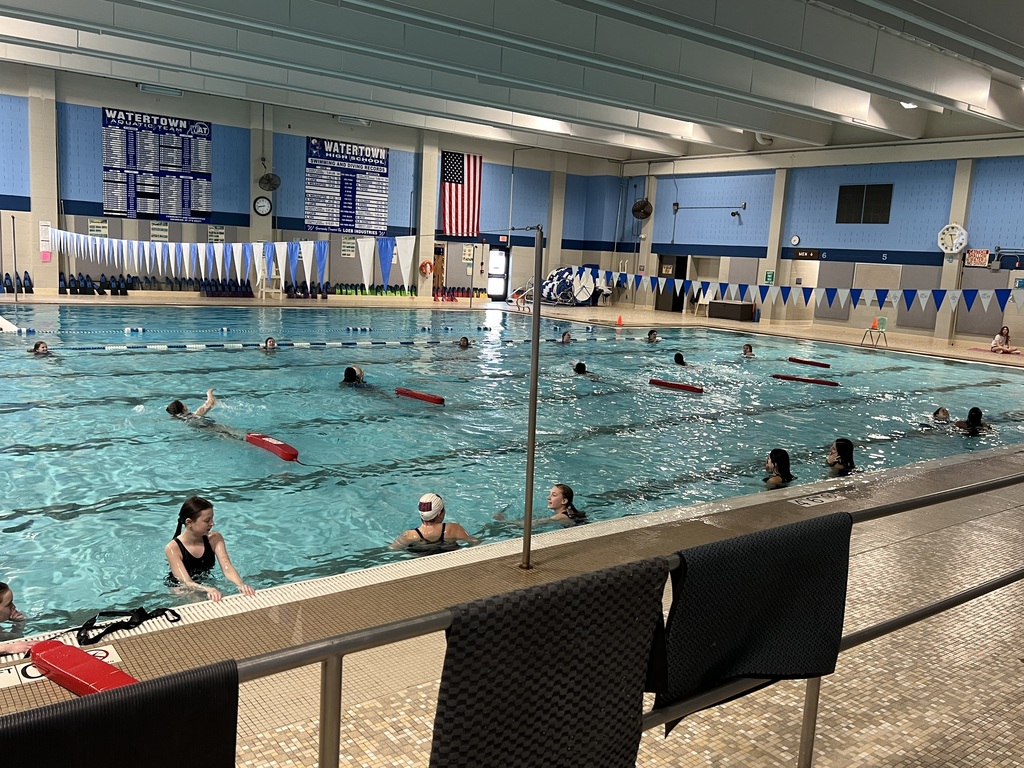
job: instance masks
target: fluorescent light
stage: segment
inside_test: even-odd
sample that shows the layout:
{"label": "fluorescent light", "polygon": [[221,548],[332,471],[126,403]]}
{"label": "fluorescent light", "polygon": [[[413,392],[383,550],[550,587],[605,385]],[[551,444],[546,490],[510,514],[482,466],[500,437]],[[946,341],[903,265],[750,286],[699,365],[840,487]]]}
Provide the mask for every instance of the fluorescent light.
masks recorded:
{"label": "fluorescent light", "polygon": [[370,120],[362,118],[342,115],[335,115],[334,118],[340,123],[350,125],[354,125],[367,127],[372,125]]}
{"label": "fluorescent light", "polygon": [[904,109],[917,109],[918,105],[916,103],[907,101],[901,101],[900,104]]}
{"label": "fluorescent light", "polygon": [[151,94],[175,97],[182,97],[184,92],[180,89],[167,86],[143,83],[136,83],[136,87],[142,92]]}

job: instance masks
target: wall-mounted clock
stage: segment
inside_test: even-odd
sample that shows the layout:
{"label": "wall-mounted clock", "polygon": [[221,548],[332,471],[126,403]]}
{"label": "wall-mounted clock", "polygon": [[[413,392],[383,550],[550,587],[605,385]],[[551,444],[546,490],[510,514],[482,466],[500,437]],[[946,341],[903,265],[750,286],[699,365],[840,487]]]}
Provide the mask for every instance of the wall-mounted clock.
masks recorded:
{"label": "wall-mounted clock", "polygon": [[800,242],[801,241],[799,236],[794,234],[791,238],[791,244],[794,246],[798,246]]}
{"label": "wall-mounted clock", "polygon": [[949,254],[954,254],[963,251],[967,243],[968,233],[961,225],[954,223],[949,223],[940,229],[937,238],[937,244],[942,251]]}
{"label": "wall-mounted clock", "polygon": [[263,196],[257,196],[253,202],[253,209],[258,215],[265,216],[270,214],[273,207],[270,198]]}

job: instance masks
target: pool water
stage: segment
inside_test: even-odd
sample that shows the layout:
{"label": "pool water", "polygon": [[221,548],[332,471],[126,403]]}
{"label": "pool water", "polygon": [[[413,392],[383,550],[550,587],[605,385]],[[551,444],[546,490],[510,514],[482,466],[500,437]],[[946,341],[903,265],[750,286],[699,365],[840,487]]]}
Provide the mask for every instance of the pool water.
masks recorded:
{"label": "pool water", "polygon": [[[103,609],[167,605],[200,598],[171,594],[162,581],[168,570],[162,549],[174,533],[177,512],[184,498],[196,493],[215,502],[216,521],[241,576],[256,589],[410,557],[386,549],[393,537],[418,523],[416,499],[431,490],[445,497],[449,518],[490,541],[521,535],[521,529],[493,518],[500,511],[513,520],[523,514],[530,364],[530,317],[493,311],[365,310],[314,308],[33,307],[5,308],[4,317],[36,334],[0,337],[0,405],[6,426],[0,441],[1,528],[0,579],[13,584],[19,607],[31,616],[26,633],[71,626]],[[755,335],[695,329],[661,330],[663,342],[646,344],[645,329],[623,330],[544,320],[541,337],[552,340],[568,328],[579,343],[542,343],[534,512],[543,516],[550,485],[566,481],[591,520],[632,515],[760,491],[765,453],[776,446],[789,449],[798,483],[824,479],[827,448],[840,435],[855,441],[857,465],[865,472],[1024,440],[1024,413],[1015,406],[1023,374],[1013,369]],[[178,397],[195,410],[211,386],[220,400],[210,416],[218,425],[269,434],[298,448],[302,464],[291,463],[213,429],[197,429],[167,416],[165,405]],[[997,429],[973,439],[930,422],[930,413],[941,404],[962,419],[970,406],[980,405]],[[281,342],[357,343],[362,346],[285,347],[271,354],[250,347],[271,334]],[[354,363],[364,368],[371,389],[339,389],[343,368]],[[396,386],[441,395],[445,407],[393,395]],[[652,376],[704,387],[703,395],[651,387]],[[778,381],[772,373],[838,380],[839,388]],[[191,350],[101,350],[100,346],[192,344]],[[24,353],[34,340],[46,340],[55,354],[43,359]],[[789,355],[831,363],[830,369],[795,365]],[[576,361],[584,361],[594,376],[573,375]],[[739,348],[752,342],[758,357],[744,360]],[[475,340],[469,351],[454,346],[461,334]],[[682,369],[671,360],[681,350],[692,365]]]}

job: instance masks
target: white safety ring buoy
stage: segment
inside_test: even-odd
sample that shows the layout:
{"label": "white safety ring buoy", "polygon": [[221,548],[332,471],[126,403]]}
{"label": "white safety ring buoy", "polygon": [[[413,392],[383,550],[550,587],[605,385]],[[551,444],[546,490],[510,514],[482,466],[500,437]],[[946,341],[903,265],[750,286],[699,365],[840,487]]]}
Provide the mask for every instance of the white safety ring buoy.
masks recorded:
{"label": "white safety ring buoy", "polygon": [[433,273],[434,269],[433,261],[424,260],[420,265],[419,270],[423,276],[429,276]]}

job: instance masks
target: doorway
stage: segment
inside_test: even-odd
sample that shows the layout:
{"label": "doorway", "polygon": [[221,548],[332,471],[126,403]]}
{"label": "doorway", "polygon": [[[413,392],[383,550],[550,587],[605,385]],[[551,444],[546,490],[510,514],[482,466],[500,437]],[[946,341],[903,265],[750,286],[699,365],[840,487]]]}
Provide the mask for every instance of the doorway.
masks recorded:
{"label": "doorway", "polygon": [[510,255],[508,247],[497,246],[491,245],[487,257],[487,276],[486,291],[489,298],[494,301],[504,301],[508,296],[508,284],[510,269]]}

